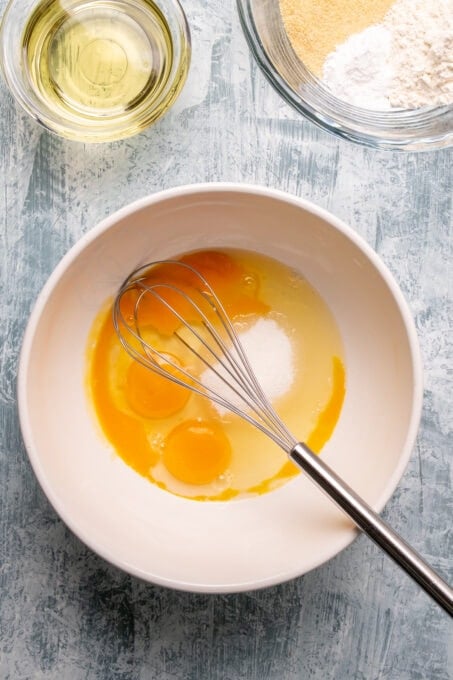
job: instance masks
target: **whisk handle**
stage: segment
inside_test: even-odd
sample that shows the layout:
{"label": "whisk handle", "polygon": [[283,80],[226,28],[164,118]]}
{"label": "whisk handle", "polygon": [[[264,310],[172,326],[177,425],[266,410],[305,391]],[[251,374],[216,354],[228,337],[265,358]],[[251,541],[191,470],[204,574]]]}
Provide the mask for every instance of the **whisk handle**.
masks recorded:
{"label": "whisk handle", "polygon": [[453,590],[423,559],[417,552],[413,549],[395,532],[327,465],[303,443],[297,443],[288,455],[295,464],[307,473],[310,477],[354,522],[359,528],[381,548],[419,584],[446,612],[453,616]]}

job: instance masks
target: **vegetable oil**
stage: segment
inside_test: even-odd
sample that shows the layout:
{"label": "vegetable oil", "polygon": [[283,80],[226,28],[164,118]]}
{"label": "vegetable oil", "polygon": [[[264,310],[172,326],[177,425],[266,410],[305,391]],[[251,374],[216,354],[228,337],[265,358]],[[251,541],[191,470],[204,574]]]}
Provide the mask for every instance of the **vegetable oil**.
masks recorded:
{"label": "vegetable oil", "polygon": [[171,32],[165,16],[153,0],[47,0],[37,5],[29,20],[23,33],[23,57],[31,87],[54,117],[59,118],[70,126],[111,128],[116,122],[122,130],[128,128],[128,132],[120,135],[112,133],[111,138],[132,134],[163,112],[174,99],[174,90],[165,99],[174,59],[174,46]]}

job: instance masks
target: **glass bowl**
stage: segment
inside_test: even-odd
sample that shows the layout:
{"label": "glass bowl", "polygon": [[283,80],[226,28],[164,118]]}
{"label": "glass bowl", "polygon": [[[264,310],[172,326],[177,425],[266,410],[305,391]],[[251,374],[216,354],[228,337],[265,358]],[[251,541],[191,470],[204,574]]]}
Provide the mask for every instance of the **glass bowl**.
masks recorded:
{"label": "glass bowl", "polygon": [[184,85],[189,68],[191,51],[189,27],[179,0],[10,0],[0,24],[0,61],[5,81],[18,102],[32,117],[46,128],[63,137],[84,142],[102,142],[118,140],[140,132],[163,115],[173,103]]}
{"label": "glass bowl", "polygon": [[333,96],[299,59],[293,49],[288,38],[281,18],[278,0],[237,0],[238,11],[245,35],[255,59],[268,79],[284,99],[298,111],[319,126],[339,136],[366,146],[380,149],[423,150],[445,148],[453,143],[453,106],[426,107],[413,110],[394,110],[386,112],[372,111],[348,104]]}

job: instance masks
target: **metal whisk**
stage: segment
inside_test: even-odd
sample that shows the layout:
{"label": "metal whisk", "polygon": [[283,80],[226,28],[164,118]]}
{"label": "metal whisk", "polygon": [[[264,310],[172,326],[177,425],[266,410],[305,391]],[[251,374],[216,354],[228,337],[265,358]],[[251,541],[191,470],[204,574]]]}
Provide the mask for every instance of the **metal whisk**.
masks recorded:
{"label": "metal whisk", "polygon": [[[351,518],[356,525],[412,577],[440,606],[453,616],[453,589],[395,532],[328,466],[303,443],[297,441],[276,413],[261,387],[253,371],[236,332],[221,302],[205,278],[189,264],[179,261],[167,260],[149,263],[135,270],[125,281],[119,290],[113,306],[113,321],[120,342],[131,357],[150,370],[212,401],[241,417],[269,437],[288,454],[289,458],[300,468]],[[141,311],[151,302],[175,317],[175,329],[171,337],[176,339],[198,370],[189,369],[178,362],[173,355],[157,349],[149,338],[141,321]],[[181,278],[170,277],[164,282],[150,278],[153,268],[159,265],[170,265],[174,271],[181,271]],[[122,309],[123,300],[133,295],[133,312],[126,318]],[[191,285],[186,284],[188,277]]]}

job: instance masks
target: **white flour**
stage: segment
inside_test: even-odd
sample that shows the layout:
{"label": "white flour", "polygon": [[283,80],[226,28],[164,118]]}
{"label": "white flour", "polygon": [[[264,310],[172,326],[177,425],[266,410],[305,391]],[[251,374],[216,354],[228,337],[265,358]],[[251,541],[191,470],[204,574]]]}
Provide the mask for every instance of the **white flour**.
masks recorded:
{"label": "white flour", "polygon": [[391,108],[415,108],[427,105],[453,103],[453,0],[397,0],[381,23],[352,36],[326,58],[323,73],[323,82],[335,96],[354,105],[376,110],[387,110]]}
{"label": "white flour", "polygon": [[349,39],[328,56],[324,64],[323,79],[324,83],[334,95],[354,105],[369,109],[384,110],[389,108],[388,92],[393,74],[393,70],[390,59],[391,43],[391,36],[388,30],[381,25],[374,25],[357,34],[352,35]]}

